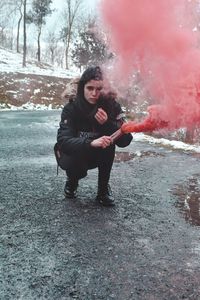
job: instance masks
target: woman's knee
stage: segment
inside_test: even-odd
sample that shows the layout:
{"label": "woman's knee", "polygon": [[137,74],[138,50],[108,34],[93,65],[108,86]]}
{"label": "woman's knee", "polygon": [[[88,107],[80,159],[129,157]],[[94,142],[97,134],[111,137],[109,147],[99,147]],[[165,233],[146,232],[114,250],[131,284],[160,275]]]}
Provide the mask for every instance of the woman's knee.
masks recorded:
{"label": "woman's knee", "polygon": [[59,164],[62,169],[65,170],[68,177],[81,179],[87,176],[87,166],[84,160],[80,160],[80,158],[76,156],[71,156],[64,154],[63,154],[60,160],[60,162]]}

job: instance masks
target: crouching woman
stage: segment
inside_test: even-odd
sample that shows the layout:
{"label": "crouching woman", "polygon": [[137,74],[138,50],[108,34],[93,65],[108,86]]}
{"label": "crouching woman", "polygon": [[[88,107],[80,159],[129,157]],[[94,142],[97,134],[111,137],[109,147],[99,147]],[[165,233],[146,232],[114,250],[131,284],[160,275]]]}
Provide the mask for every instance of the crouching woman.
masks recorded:
{"label": "crouching woman", "polygon": [[[86,69],[78,82],[77,93],[74,100],[64,106],[61,116],[61,120],[57,135],[57,142],[56,146],[57,160],[60,167],[66,171],[67,178],[64,190],[65,196],[69,198],[75,198],[79,180],[87,176],[88,169],[98,168],[98,188],[96,200],[103,206],[113,206],[115,203],[109,184],[110,175],[115,154],[115,146],[110,135],[122,126],[123,120],[121,106],[113,97],[102,93],[103,85],[103,76],[102,71],[99,66]],[[129,145],[132,139],[132,134],[125,134],[116,141],[117,146],[121,147],[125,147]]]}

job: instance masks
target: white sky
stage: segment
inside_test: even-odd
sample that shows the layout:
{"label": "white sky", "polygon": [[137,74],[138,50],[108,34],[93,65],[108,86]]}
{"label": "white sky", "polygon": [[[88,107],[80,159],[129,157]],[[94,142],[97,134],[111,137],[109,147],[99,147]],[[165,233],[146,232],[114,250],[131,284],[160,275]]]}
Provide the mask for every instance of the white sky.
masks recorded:
{"label": "white sky", "polygon": [[97,0],[84,0],[87,6],[90,8],[94,9],[99,1]]}
{"label": "white sky", "polygon": [[[53,0],[51,7],[56,10],[46,19],[48,26],[57,28],[56,27],[58,26],[59,20],[62,22],[61,12],[63,11],[63,7],[65,6],[65,0]],[[102,0],[83,0],[83,5],[82,5],[85,10],[87,14],[90,13],[98,14],[98,7],[97,9],[98,3]],[[61,16],[61,20],[60,18]]]}
{"label": "white sky", "polygon": [[[83,0],[83,5],[90,10],[91,8],[91,10],[95,10],[95,9],[97,5],[100,0]],[[53,2],[52,7],[53,7],[59,10],[62,10],[62,8],[64,5],[65,1],[63,0],[53,0]]]}

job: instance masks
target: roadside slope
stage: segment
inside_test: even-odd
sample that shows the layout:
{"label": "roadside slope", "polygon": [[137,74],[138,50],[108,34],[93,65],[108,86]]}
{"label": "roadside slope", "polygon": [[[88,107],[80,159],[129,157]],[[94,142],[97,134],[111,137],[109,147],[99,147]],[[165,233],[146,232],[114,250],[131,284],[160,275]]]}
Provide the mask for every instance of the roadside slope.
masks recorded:
{"label": "roadside slope", "polygon": [[52,66],[45,63],[39,63],[35,60],[27,60],[26,67],[22,68],[22,54],[1,48],[0,49],[0,108],[10,108],[13,106],[19,107],[26,104],[38,105],[39,104],[54,108],[60,107],[64,104],[60,94],[64,91],[66,85],[71,78],[77,76],[77,73],[67,70],[52,67]]}

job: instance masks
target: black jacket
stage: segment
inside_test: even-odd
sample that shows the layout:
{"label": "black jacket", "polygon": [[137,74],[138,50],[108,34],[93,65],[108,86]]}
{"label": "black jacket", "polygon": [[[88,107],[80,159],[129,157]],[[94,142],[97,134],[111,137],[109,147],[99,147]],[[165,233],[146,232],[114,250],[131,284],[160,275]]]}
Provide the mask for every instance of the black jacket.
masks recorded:
{"label": "black jacket", "polygon": [[[57,140],[60,150],[66,154],[71,155],[79,152],[86,151],[92,148],[90,144],[92,140],[104,135],[110,135],[118,129],[119,129],[124,121],[122,116],[123,112],[120,105],[113,98],[109,97],[101,96],[98,101],[95,105],[91,104],[81,97],[78,98],[72,102],[65,105],[62,112],[61,117],[60,128],[58,129]],[[108,120],[102,125],[99,124],[94,117],[97,111],[100,107],[105,110],[108,116]],[[132,134],[125,134],[116,141],[116,144],[120,147],[125,147],[129,145],[132,139]]]}

